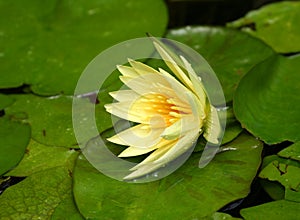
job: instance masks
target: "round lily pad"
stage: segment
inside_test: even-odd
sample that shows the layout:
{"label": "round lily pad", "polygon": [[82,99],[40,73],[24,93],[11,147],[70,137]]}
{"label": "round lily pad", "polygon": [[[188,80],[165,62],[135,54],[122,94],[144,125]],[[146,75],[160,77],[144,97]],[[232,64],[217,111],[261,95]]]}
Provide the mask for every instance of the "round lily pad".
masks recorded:
{"label": "round lily pad", "polygon": [[300,65],[300,56],[284,57],[279,55],[275,55],[254,67],[240,82],[238,87],[235,93],[233,105],[235,114],[237,118],[246,129],[251,132],[254,136],[258,137],[269,144],[279,143],[287,140],[295,142],[300,140],[300,113],[300,83],[299,85],[300,77],[299,71]]}
{"label": "round lily pad", "polygon": [[83,156],[79,156],[74,171],[74,194],[76,203],[82,215],[88,219],[188,219],[197,219],[210,216],[222,207],[232,201],[245,197],[249,192],[251,183],[259,167],[262,147],[261,142],[248,135],[243,134],[226,146],[228,150],[219,154],[204,168],[198,168],[199,159],[202,153],[194,153],[182,167],[172,174],[158,181],[147,183],[137,184],[122,182],[112,179],[102,174],[93,167]]}
{"label": "round lily pad", "polygon": [[0,39],[1,43],[0,56],[0,88],[17,87],[23,84],[29,84],[34,92],[43,95],[51,95],[61,93],[72,94],[80,75],[86,66],[95,56],[108,47],[125,40],[145,36],[145,33],[149,32],[156,36],[161,36],[164,32],[167,22],[167,11],[163,0],[146,0],[140,1],[130,0],[90,1],[80,0],[75,2],[64,0],[50,0],[44,3],[38,0],[26,1],[18,0],[11,3],[1,0],[0,5]]}

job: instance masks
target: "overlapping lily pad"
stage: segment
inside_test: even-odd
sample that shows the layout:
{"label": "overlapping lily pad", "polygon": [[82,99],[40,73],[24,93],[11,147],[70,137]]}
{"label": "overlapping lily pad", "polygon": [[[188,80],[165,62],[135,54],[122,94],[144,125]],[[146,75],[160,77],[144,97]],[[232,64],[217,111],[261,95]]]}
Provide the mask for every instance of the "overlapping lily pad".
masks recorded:
{"label": "overlapping lily pad", "polygon": [[257,10],[249,12],[246,16],[228,24],[228,26],[242,29],[244,31],[256,37],[261,39],[272,47],[276,51],[281,53],[300,52],[300,37],[299,39],[300,31],[299,27],[300,23],[300,2],[294,1],[285,1],[274,4],[267,5]]}
{"label": "overlapping lily pad", "polygon": [[[266,179],[273,182],[269,183],[265,181],[263,186],[267,189],[266,190],[272,197],[277,198],[284,193],[284,199],[292,201],[300,202],[300,163],[297,161],[287,159],[276,156],[268,156],[264,161],[265,166],[261,172],[260,171],[259,177]],[[282,189],[284,186],[285,190]],[[280,184],[281,186],[277,185]]]}
{"label": "overlapping lily pad", "polygon": [[[11,96],[16,100],[14,104],[6,108],[6,114],[10,117],[12,117],[18,120],[24,120],[30,123],[32,128],[32,138],[42,144],[54,146],[73,147],[77,147],[77,142],[74,135],[72,120],[72,101],[73,97],[67,96],[41,97],[30,94],[26,95],[17,95]],[[76,108],[76,111],[80,111],[81,120],[90,120],[86,116],[90,111],[94,111],[94,107],[96,109],[95,113],[98,118],[102,118],[104,110],[100,112],[99,108],[103,108],[103,106],[97,105],[96,106],[87,98],[78,98],[81,104],[82,102],[81,108]],[[101,122],[103,121],[99,120],[99,127],[102,128]]]}
{"label": "overlapping lily pad", "polygon": [[31,130],[29,125],[10,120],[8,117],[0,117],[0,138],[1,142],[0,151],[0,176],[6,172],[16,166],[23,156],[28,143],[29,143]]}
{"label": "overlapping lily pad", "polygon": [[299,124],[300,118],[300,83],[299,85],[300,77],[299,71],[300,65],[300,56],[284,57],[277,55],[271,57],[254,68],[241,80],[234,96],[234,111],[237,118],[245,128],[255,136],[260,138],[267,143],[272,144],[279,143],[287,140],[295,142],[300,141],[300,122]]}
{"label": "overlapping lily pad", "polygon": [[225,97],[227,101],[232,100],[233,92],[242,76],[250,70],[254,66],[268,57],[273,54],[272,49],[261,41],[254,38],[249,35],[233,29],[218,27],[213,27],[198,26],[194,27],[187,27],[171,30],[167,33],[166,37],[183,43],[191,47],[201,54],[208,62],[211,65],[220,81],[223,88]]}
{"label": "overlapping lily pad", "polygon": [[260,219],[267,219],[282,220],[280,219],[289,220],[296,220],[299,215],[300,211],[300,207],[299,203],[287,201],[285,200],[279,200],[281,201],[276,201],[249,208],[241,210],[241,214],[242,216],[245,220]]}
{"label": "overlapping lily pad", "polygon": [[6,95],[0,93],[0,110],[1,110],[10,105],[13,103],[13,99]]}
{"label": "overlapping lily pad", "polygon": [[228,123],[227,122],[226,127],[224,135],[222,140],[222,144],[228,143],[229,142],[233,140],[241,133],[243,129],[241,127],[239,123],[240,122],[235,121],[234,122]]}
{"label": "overlapping lily pad", "polygon": [[[71,177],[67,169],[63,167],[57,167],[36,173],[26,178],[26,179],[19,183],[6,189],[0,198],[0,204],[1,210],[0,215],[0,219],[49,219],[52,215],[52,214],[62,201],[68,200],[72,202],[71,184]],[[73,203],[73,207],[68,206],[64,213],[60,213],[60,219],[65,219],[65,214],[69,212],[69,209],[74,212],[75,207]]]}
{"label": "overlapping lily pad", "polygon": [[[299,2],[284,2],[265,7],[233,23],[233,26],[252,33],[248,34],[231,28],[206,27],[187,27],[169,31],[167,37],[180,41],[192,47],[205,57],[214,69],[224,89],[226,100],[231,103],[234,91],[234,108],[238,119],[255,137],[245,134],[238,136],[242,129],[238,121],[229,122],[223,143],[227,143],[210,163],[203,169],[198,168],[201,152],[195,152],[183,166],[171,175],[156,182],[137,184],[116,181],[99,173],[81,156],[77,159],[80,149],[74,150],[77,146],[72,124],[72,97],[63,95],[48,97],[32,95],[0,95],[0,140],[0,175],[27,176],[24,180],[6,189],[0,197],[0,219],[180,219],[236,219],[218,211],[228,203],[247,196],[253,179],[256,175],[260,163],[262,144],[257,137],[270,144],[288,140],[295,143],[277,154],[266,158],[259,175],[267,192],[278,201],[242,210],[241,214],[246,219],[295,219],[299,214],[300,170],[299,130],[300,94],[299,80],[300,56],[286,58],[276,55],[264,41],[280,53],[300,52],[299,29]],[[0,19],[0,41],[3,45],[0,49],[0,88],[15,87],[27,84],[34,93],[46,96],[61,93],[71,95],[81,72],[94,56],[109,46],[126,39],[143,36],[148,32],[155,36],[162,36],[167,20],[165,5],[162,0],[152,1],[117,0],[105,1],[85,1],[51,0],[44,2],[36,0],[28,2],[19,0],[12,2],[0,1],[0,13],[4,19]],[[113,132],[111,118],[102,105],[113,101],[108,92],[117,90],[121,85],[115,72],[99,90],[98,104],[94,106],[96,94],[83,95],[80,99],[84,107],[76,109],[83,121],[88,120],[87,115],[96,108],[95,115],[98,131],[104,139]],[[121,146],[114,145],[110,150],[121,151]],[[78,163],[73,174],[73,168],[76,158]],[[32,127],[32,139],[30,140],[30,127]],[[17,91],[8,89],[0,92]],[[88,127],[84,132],[95,129]],[[199,151],[204,150],[199,143]]]}
{"label": "overlapping lily pad", "polygon": [[300,163],[300,142],[298,142],[284,149],[277,154],[282,157],[288,158],[299,161]]}
{"label": "overlapping lily pad", "polygon": [[74,162],[79,153],[72,149],[62,148],[63,147],[46,146],[35,141],[31,140],[26,150],[26,152],[22,160],[18,165],[18,166],[5,175],[10,176],[18,176],[22,177],[24,176],[28,176],[40,171],[46,170],[50,168],[62,166],[66,167],[72,170],[74,165]]}
{"label": "overlapping lily pad", "polygon": [[206,216],[210,216],[221,207],[234,200],[245,197],[249,193],[250,185],[258,169],[262,147],[261,143],[253,137],[243,134],[227,146],[228,151],[222,152],[215,157],[212,162],[202,169],[198,169],[198,164],[201,153],[194,153],[190,159],[178,171],[163,179],[150,183],[136,184],[121,182],[105,176],[91,166],[87,160],[82,156],[79,157],[74,172],[74,194],[76,203],[80,211],[85,218],[98,219],[167,219],[186,219],[201,218]]}
{"label": "overlapping lily pad", "polygon": [[76,2],[53,0],[42,2],[38,0],[28,1],[17,0],[12,3],[2,0],[0,2],[1,25],[0,36],[1,45],[0,54],[0,88],[17,87],[25,83],[31,85],[31,89],[37,94],[50,95],[61,93],[72,94],[80,75],[86,66],[98,53],[115,44],[128,39],[145,36],[145,32],[149,32],[156,36],[161,36],[164,32],[167,22],[167,13],[165,5],[162,0],[153,1],[149,0],[140,1],[130,0],[90,1],[81,0]]}
{"label": "overlapping lily pad", "polygon": [[85,220],[79,212],[75,204],[73,199],[69,197],[61,201],[61,203],[57,206],[56,207],[50,219],[53,220],[58,220],[65,219],[66,217],[66,211],[67,213],[67,218],[73,220]]}
{"label": "overlapping lily pad", "polygon": [[295,166],[290,165],[276,161],[273,161],[272,163],[267,166],[264,170],[262,170],[259,176],[262,178],[267,178],[272,181],[277,181],[281,183],[286,188],[297,192],[298,191],[300,190],[300,168]]}
{"label": "overlapping lily pad", "polygon": [[285,195],[285,188],[279,183],[275,181],[271,181],[263,179],[262,180],[261,178],[260,183],[265,192],[274,200],[280,200],[284,199]]}
{"label": "overlapping lily pad", "polygon": [[72,98],[63,96],[59,97],[46,98],[33,95],[20,95],[12,97],[16,99],[15,103],[6,109],[6,114],[10,117],[21,120],[24,120],[30,123],[32,128],[32,135],[33,139],[41,143],[48,145],[60,146],[64,146],[69,147],[76,144],[76,141],[73,133],[72,124],[72,116],[71,118],[72,110]]}
{"label": "overlapping lily pad", "polygon": [[[235,218],[229,215],[229,214],[217,212],[213,214],[211,219],[214,220],[237,220],[241,218]],[[208,217],[207,219],[209,219]]]}

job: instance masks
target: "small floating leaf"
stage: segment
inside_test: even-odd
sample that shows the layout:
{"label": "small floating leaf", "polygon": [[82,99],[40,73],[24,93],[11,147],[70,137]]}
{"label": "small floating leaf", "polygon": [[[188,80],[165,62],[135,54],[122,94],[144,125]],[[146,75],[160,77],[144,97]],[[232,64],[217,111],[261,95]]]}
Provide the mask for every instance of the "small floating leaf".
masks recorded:
{"label": "small floating leaf", "polygon": [[16,166],[23,156],[28,143],[29,143],[31,130],[29,125],[11,120],[7,117],[0,117],[0,138],[1,142],[0,149],[0,176],[6,172]]}

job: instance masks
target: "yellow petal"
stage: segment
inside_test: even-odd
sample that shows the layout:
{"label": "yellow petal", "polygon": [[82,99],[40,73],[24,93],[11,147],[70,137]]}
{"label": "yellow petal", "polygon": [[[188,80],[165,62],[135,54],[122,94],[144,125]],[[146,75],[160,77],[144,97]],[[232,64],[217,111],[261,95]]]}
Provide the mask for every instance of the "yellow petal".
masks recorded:
{"label": "yellow petal", "polygon": [[184,115],[181,119],[177,121],[167,128],[164,131],[160,136],[167,140],[172,140],[176,139],[185,135],[191,130],[195,130],[195,129],[200,131],[198,120],[191,114],[189,115]]}
{"label": "yellow petal", "polygon": [[211,143],[215,144],[219,144],[220,140],[219,140],[221,132],[221,126],[218,115],[217,110],[212,106],[210,106],[210,112],[207,117],[207,121],[205,125],[205,130],[203,135],[206,140]]}
{"label": "yellow petal", "polygon": [[133,59],[128,59],[128,60],[130,64],[137,73],[141,75],[146,74],[158,74],[158,71],[157,71],[151,67],[147,65],[137,61],[131,60]]}
{"label": "yellow petal", "polygon": [[140,95],[135,92],[131,90],[120,90],[118,91],[110,92],[109,94],[116,100],[120,102],[129,101],[134,100],[140,97]]}
{"label": "yellow petal", "polygon": [[[197,132],[191,132],[191,133],[187,135],[182,138],[177,142],[176,142],[175,146],[171,146],[171,145],[166,148],[161,148],[152,153],[150,156],[153,154],[152,158],[147,161],[149,162],[143,162],[132,168],[129,170],[136,170],[127,176],[123,178],[125,179],[123,180],[128,180],[138,178],[150,173],[160,168],[169,162],[181,155],[185,152],[191,147],[192,147],[196,139],[199,135]],[[176,148],[175,152],[174,152],[173,148]],[[153,159],[157,159],[155,160],[153,162]]]}
{"label": "yellow petal", "polygon": [[[170,83],[160,74],[145,74],[142,76],[138,76],[140,77],[133,78],[122,76],[120,76],[120,80],[131,89],[137,93],[141,95],[147,94],[150,93],[159,93],[161,94],[170,93]],[[164,88],[169,88],[165,92]],[[175,91],[171,91],[172,93],[173,96],[174,92]]]}
{"label": "yellow petal", "polygon": [[145,165],[156,160],[169,150],[171,147],[175,145],[178,140],[166,140],[162,139],[159,144],[156,145],[157,149],[141,162],[129,170],[132,170],[130,171],[136,170]]}
{"label": "yellow petal", "polygon": [[[150,124],[150,119],[147,115],[143,115],[139,113],[142,111],[136,112],[138,111],[131,111],[132,103],[131,101],[127,102],[121,102],[109,104],[104,105],[105,108],[107,112],[123,119],[125,119],[133,122],[146,124]],[[162,120],[162,126],[165,126],[165,124]]]}
{"label": "yellow petal", "polygon": [[123,76],[133,79],[131,78],[135,78],[139,76],[139,75],[134,69],[134,68],[127,66],[118,65],[117,68],[121,73]]}
{"label": "yellow petal", "polygon": [[180,67],[179,67],[169,54],[158,44],[155,42],[154,41],[154,45],[160,55],[163,59],[164,61],[167,65],[172,71],[179,79],[183,84],[192,90],[193,90],[193,86],[190,80]]}
{"label": "yellow petal", "polygon": [[144,148],[142,149],[150,148],[159,143],[161,134],[164,130],[164,128],[153,128],[149,125],[140,124],[133,127],[127,129],[117,134],[112,137],[107,139],[109,141],[117,144],[130,146],[135,147]]}
{"label": "yellow petal", "polygon": [[190,107],[191,105],[192,113],[193,117],[194,115],[194,122],[193,120],[192,124],[197,124],[198,127],[199,125],[199,129],[202,128],[205,117],[206,119],[205,109],[203,109],[199,100],[192,92],[188,92],[187,94],[186,92],[187,102],[188,100]]}
{"label": "yellow petal", "polygon": [[187,71],[188,71],[189,75],[190,78],[194,88],[195,89],[194,92],[198,97],[201,104],[202,104],[202,108],[204,108],[206,104],[207,96],[203,85],[201,81],[201,78],[196,75],[198,74],[196,74],[191,66],[191,64],[182,56],[180,56],[180,57],[184,64]]}
{"label": "yellow petal", "polygon": [[129,157],[141,155],[148,153],[156,149],[155,145],[154,147],[150,148],[145,148],[129,147],[127,148],[118,155],[118,157]]}
{"label": "yellow petal", "polygon": [[154,163],[163,164],[165,164],[171,161],[184,153],[192,147],[199,136],[200,135],[199,130],[195,129],[191,130],[185,135],[186,136],[181,137],[175,145],[167,152],[158,159],[154,161]]}
{"label": "yellow petal", "polygon": [[181,136],[182,126],[182,120],[179,120],[177,121],[170,126],[164,130],[165,131],[161,134],[161,138],[162,137],[167,140],[173,140],[179,138],[180,134]]}
{"label": "yellow petal", "polygon": [[186,87],[181,84],[177,79],[164,70],[160,68],[159,69],[159,70],[163,77],[167,80],[169,84],[169,88],[171,88],[178,97],[181,97],[181,100],[185,101],[185,97],[182,97],[181,94],[183,94],[189,91]]}
{"label": "yellow petal", "polygon": [[123,179],[126,180],[130,180],[135,179],[137,178],[145,175],[160,168],[160,167],[164,165],[162,164],[148,164],[144,166],[143,166],[139,169],[124,177]]}

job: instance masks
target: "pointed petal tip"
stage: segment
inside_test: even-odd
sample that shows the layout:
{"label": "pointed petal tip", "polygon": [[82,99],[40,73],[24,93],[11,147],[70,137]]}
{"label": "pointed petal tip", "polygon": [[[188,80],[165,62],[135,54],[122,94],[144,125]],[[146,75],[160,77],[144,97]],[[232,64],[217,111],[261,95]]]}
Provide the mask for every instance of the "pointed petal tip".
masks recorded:
{"label": "pointed petal tip", "polygon": [[122,65],[118,65],[116,66],[118,70],[122,73],[121,70],[125,67]]}
{"label": "pointed petal tip", "polygon": [[105,139],[108,141],[112,143],[119,144],[118,137],[117,139],[116,135],[113,136]]}
{"label": "pointed petal tip", "polygon": [[132,68],[135,69],[136,67],[134,66],[139,65],[137,66],[143,65],[143,63],[139,61],[129,58],[128,57],[128,61]]}
{"label": "pointed petal tip", "polygon": [[[115,91],[107,93],[113,98],[115,98],[115,97],[117,93],[117,91]],[[104,106],[107,105],[106,103]]]}
{"label": "pointed petal tip", "polygon": [[106,111],[110,112],[108,111],[111,111],[112,107],[111,105],[113,104],[105,104],[104,107],[106,110]]}
{"label": "pointed petal tip", "polygon": [[141,63],[137,61],[130,58],[129,58],[127,59],[132,68],[135,69],[134,66],[134,64],[139,63]]}
{"label": "pointed petal tip", "polygon": [[135,61],[133,59],[129,58],[127,58],[127,59],[129,63]]}
{"label": "pointed petal tip", "polygon": [[125,154],[123,150],[118,156],[119,157],[131,157],[131,155],[127,155],[126,152]]}
{"label": "pointed petal tip", "polygon": [[123,65],[118,65],[120,64],[116,65],[116,67],[122,74],[122,71],[121,71],[123,67]]}

